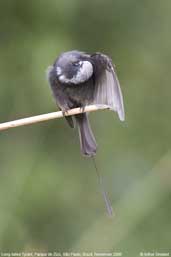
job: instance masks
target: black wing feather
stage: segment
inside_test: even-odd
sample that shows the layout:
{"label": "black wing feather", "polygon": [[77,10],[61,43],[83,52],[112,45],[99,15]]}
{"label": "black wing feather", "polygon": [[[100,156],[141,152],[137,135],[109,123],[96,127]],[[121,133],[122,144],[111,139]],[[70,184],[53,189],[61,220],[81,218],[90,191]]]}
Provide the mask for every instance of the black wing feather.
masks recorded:
{"label": "black wing feather", "polygon": [[124,121],[125,117],[124,109],[123,98],[119,82],[111,60],[109,57],[100,53],[97,53],[91,56],[94,65],[95,85],[95,89],[94,100],[92,104],[102,105],[106,105],[110,107],[113,110],[117,112],[119,117],[121,121]]}

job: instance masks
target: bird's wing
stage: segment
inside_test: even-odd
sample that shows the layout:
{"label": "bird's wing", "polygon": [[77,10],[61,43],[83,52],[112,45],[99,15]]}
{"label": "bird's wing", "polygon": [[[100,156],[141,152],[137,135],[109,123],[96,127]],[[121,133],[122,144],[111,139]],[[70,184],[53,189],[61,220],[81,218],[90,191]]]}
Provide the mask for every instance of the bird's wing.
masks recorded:
{"label": "bird's wing", "polygon": [[119,117],[121,121],[124,121],[125,117],[124,109],[123,98],[119,82],[113,65],[111,59],[107,56],[100,53],[96,53],[91,56],[91,59],[94,66],[95,86],[94,99],[92,103],[93,104],[102,105],[106,105],[110,107],[110,109],[111,109],[117,112]]}

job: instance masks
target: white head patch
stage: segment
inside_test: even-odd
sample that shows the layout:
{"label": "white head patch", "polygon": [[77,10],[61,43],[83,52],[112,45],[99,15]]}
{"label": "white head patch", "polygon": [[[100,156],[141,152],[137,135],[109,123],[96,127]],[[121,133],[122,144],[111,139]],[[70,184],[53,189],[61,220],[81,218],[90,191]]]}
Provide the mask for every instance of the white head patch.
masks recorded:
{"label": "white head patch", "polygon": [[62,73],[62,69],[59,67],[57,67],[56,70],[58,76],[60,76]]}
{"label": "white head patch", "polygon": [[74,76],[70,79],[66,78],[66,76],[61,74],[61,70],[57,70],[57,74],[58,72],[60,73],[59,76],[59,80],[63,83],[68,83],[79,84],[85,82],[92,76],[93,72],[93,68],[92,64],[88,61],[80,61],[79,64],[81,65],[76,75]]}

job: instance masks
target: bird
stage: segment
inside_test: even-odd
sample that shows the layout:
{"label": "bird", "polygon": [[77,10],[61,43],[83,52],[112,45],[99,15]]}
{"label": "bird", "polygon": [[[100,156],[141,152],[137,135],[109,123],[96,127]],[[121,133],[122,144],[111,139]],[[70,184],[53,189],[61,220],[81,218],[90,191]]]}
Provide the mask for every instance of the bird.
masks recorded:
{"label": "bird", "polygon": [[[64,52],[57,57],[53,65],[49,66],[47,70],[47,77],[54,97],[57,105],[64,115],[70,109],[79,107],[84,109],[85,106],[93,104],[98,105],[107,105],[109,108],[117,113],[121,121],[125,121],[125,116],[123,98],[119,81],[116,74],[116,70],[111,58],[108,56],[99,52],[92,53],[92,54],[76,50]],[[82,113],[74,116],[65,116],[66,119],[70,127],[74,128],[76,123],[78,128],[81,152],[84,156],[91,157],[96,156],[97,144],[90,125],[87,113]]]}
{"label": "bird", "polygon": [[99,183],[106,207],[108,213],[111,218],[113,215],[113,211],[111,203],[103,184],[102,178],[97,167],[94,156],[96,155],[97,148],[97,144],[89,123],[88,113],[82,113],[72,116],[65,116],[68,110],[78,107],[84,109],[86,105],[105,105],[109,108],[117,113],[121,121],[125,120],[124,106],[122,93],[119,81],[116,74],[116,70],[111,58],[104,54],[97,52],[92,54],[76,50],[65,52],[60,54],[52,65],[47,68],[47,77],[54,97],[57,105],[63,113],[70,127],[74,128],[76,123],[78,128],[81,152],[85,156],[92,158],[97,175]]}

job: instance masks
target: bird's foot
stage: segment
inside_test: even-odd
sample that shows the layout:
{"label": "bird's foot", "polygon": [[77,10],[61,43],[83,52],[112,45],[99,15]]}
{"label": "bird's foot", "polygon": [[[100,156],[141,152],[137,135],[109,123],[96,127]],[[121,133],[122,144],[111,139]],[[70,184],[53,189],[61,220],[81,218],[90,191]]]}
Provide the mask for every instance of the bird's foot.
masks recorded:
{"label": "bird's foot", "polygon": [[68,112],[68,110],[62,110],[62,112],[63,116],[67,116]]}
{"label": "bird's foot", "polygon": [[81,106],[80,109],[80,110],[83,114],[85,110],[85,106]]}

